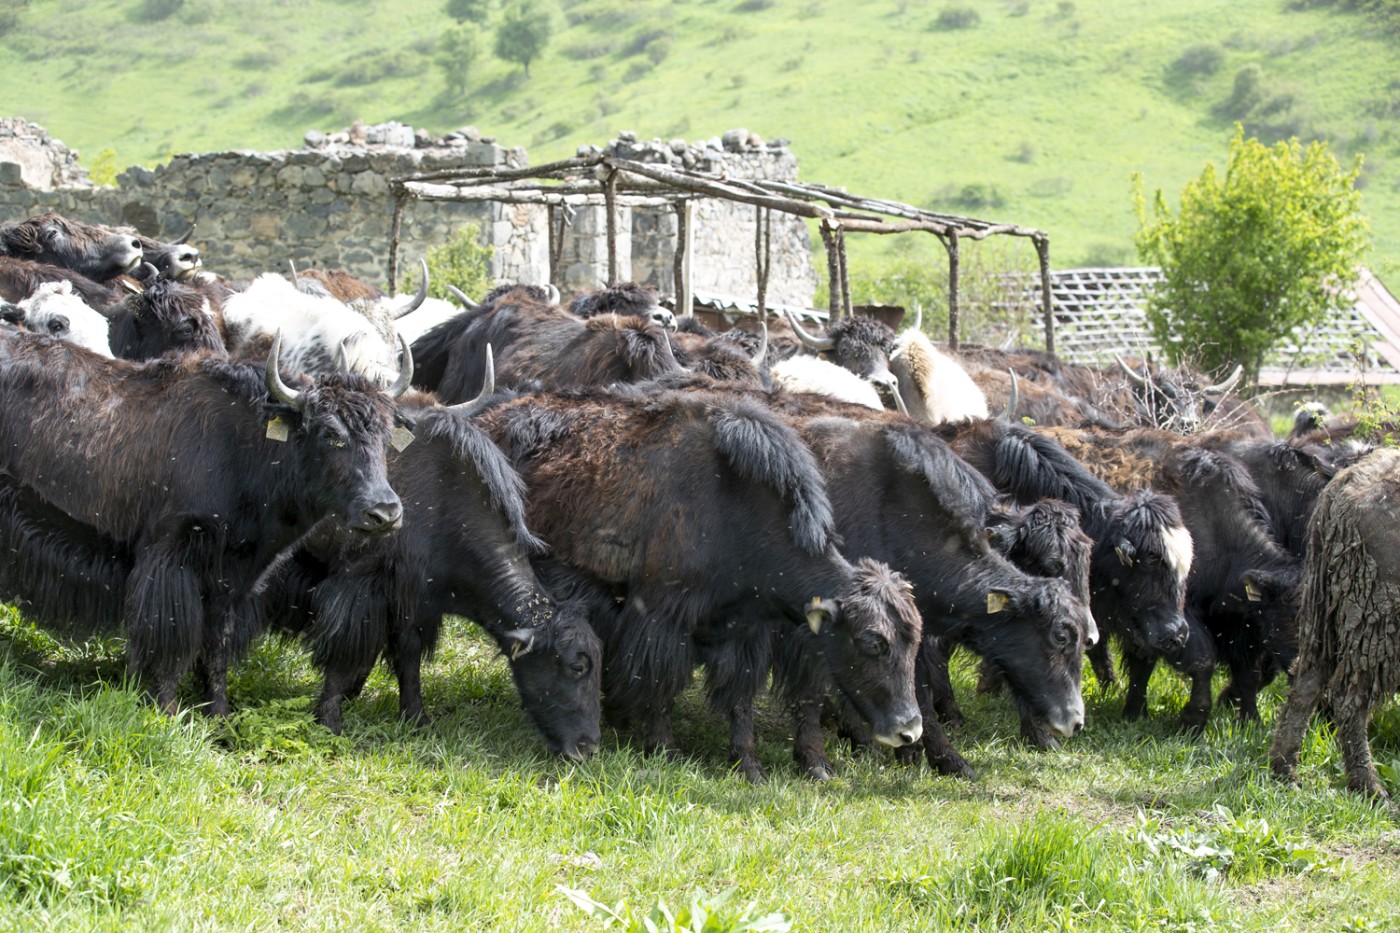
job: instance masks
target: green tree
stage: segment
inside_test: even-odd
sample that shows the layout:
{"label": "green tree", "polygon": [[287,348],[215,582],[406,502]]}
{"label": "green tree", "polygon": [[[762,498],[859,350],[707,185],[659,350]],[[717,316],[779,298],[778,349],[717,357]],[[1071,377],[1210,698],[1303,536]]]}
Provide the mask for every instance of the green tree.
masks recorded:
{"label": "green tree", "polygon": [[1159,188],[1149,214],[1140,174],[1133,177],[1134,200],[1139,224],[1135,242],[1141,258],[1162,268],[1163,280],[1148,297],[1147,317],[1155,337],[1174,364],[1190,363],[1218,376],[1241,364],[1249,381],[1256,379],[1266,353],[1295,328],[1320,322],[1336,310],[1342,297],[1338,290],[1353,283],[1357,265],[1369,245],[1369,226],[1359,213],[1360,194],[1353,186],[1362,166],[1359,157],[1350,170],[1343,170],[1321,141],[1303,146],[1296,138],[1270,146],[1245,136],[1238,123],[1229,147],[1226,174],[1221,179],[1212,163],[1182,190],[1179,211],[1173,214]]}
{"label": "green tree", "polygon": [[479,55],[479,42],[476,27],[463,25],[446,29],[438,38],[434,61],[444,73],[449,93],[457,95],[465,94],[469,77]]}
{"label": "green tree", "polygon": [[[469,224],[458,229],[448,241],[439,246],[429,249],[425,258],[428,266],[429,296],[451,301],[457,300],[447,287],[451,285],[478,301],[493,287],[491,272],[493,248],[481,242],[481,227],[476,224]],[[401,293],[411,293],[417,290],[418,263],[414,262],[406,271],[402,278]]]}
{"label": "green tree", "polygon": [[492,0],[447,0],[445,11],[449,17],[459,24],[470,21],[479,24],[485,23],[488,18],[492,4]]}
{"label": "green tree", "polygon": [[552,36],[552,25],[549,10],[536,0],[515,0],[505,9],[501,22],[497,28],[494,49],[496,55],[506,61],[521,64],[528,78],[530,63],[542,53]]}

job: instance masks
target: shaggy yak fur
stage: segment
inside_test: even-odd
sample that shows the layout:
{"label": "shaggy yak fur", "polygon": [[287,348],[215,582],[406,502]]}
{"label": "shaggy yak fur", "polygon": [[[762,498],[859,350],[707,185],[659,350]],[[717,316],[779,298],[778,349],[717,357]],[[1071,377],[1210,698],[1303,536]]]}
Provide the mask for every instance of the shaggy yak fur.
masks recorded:
{"label": "shaggy yak fur", "polygon": [[1120,431],[1047,429],[1047,433],[1061,442],[1104,479],[1121,490],[1151,487],[1176,499],[1195,548],[1185,601],[1190,634],[1184,646],[1155,651],[1124,643],[1124,658],[1130,675],[1124,715],[1133,719],[1145,711],[1147,682],[1159,656],[1190,676],[1193,690],[1180,718],[1185,729],[1202,729],[1211,711],[1210,679],[1218,661],[1229,665],[1233,680],[1231,694],[1243,718],[1257,718],[1257,693],[1264,670],[1289,661],[1299,561],[1281,546],[1258,486],[1240,460],[1202,445],[1199,439],[1151,429]]}
{"label": "shaggy yak fur", "polygon": [[[1091,604],[1094,617],[1105,633],[1116,634],[1121,640],[1155,650],[1183,643],[1188,631],[1184,613],[1190,540],[1176,501],[1160,493],[1145,490],[1123,495],[1096,476],[1057,442],[1021,425],[992,420],[946,425],[936,429],[963,458],[990,480],[994,487],[1025,506],[1044,498],[1060,499],[1078,508],[1084,532],[1093,542],[1090,570]],[[1112,679],[1111,667],[1095,665],[1101,679]]]}
{"label": "shaggy yak fur", "polygon": [[[663,329],[641,318],[605,314],[583,321],[561,308],[539,299],[532,289],[519,287],[484,303],[479,310],[460,315],[429,331],[413,345],[414,358],[429,373],[414,384],[434,390],[443,403],[458,403],[478,395],[484,384],[486,348],[489,344],[494,354],[497,385],[512,387],[531,382],[559,388],[642,381],[680,369]],[[442,373],[434,389],[431,374]]]}
{"label": "shaggy yak fur", "polygon": [[1301,743],[1314,709],[1321,705],[1336,728],[1350,790],[1381,799],[1389,798],[1373,762],[1367,734],[1372,713],[1400,688],[1400,635],[1395,626],[1400,617],[1400,519],[1395,504],[1400,501],[1400,451],[1382,448],[1342,472],[1324,489],[1310,523],[1299,610],[1298,656],[1293,667],[1293,685],[1279,718],[1269,756],[1274,773],[1294,781]]}
{"label": "shaggy yak fur", "polygon": [[[754,702],[767,677],[775,632],[785,625],[808,629],[826,674],[887,745],[917,742],[922,728],[913,688],[914,658],[921,631],[918,612],[906,579],[873,559],[851,563],[838,551],[832,504],[814,458],[791,427],[757,401],[691,390],[630,397],[595,391],[527,396],[488,411],[480,421],[516,464],[528,484],[529,524],[551,543],[555,558],[612,598],[593,616],[604,645],[603,687],[609,720],[632,726],[648,748],[675,749],[671,708],[696,664],[704,664],[710,703],[730,718],[730,757],[752,781],[764,777],[754,747]],[[823,759],[801,762],[810,776],[822,777]]]}
{"label": "shaggy yak fur", "polygon": [[170,353],[181,354],[204,350],[214,355],[226,355],[221,312],[204,291],[175,281],[160,280],[144,288],[140,293],[128,295],[123,303],[110,309],[110,344],[113,354],[124,359],[137,360],[155,359]]}
{"label": "shaggy yak fur", "polygon": [[32,296],[43,283],[69,281],[74,291],[91,307],[102,313],[109,303],[119,300],[118,292],[108,285],[98,283],[69,269],[54,264],[7,256],[0,252],[0,298],[12,302],[18,302]]}
{"label": "shaggy yak fur", "polygon": [[653,286],[629,282],[577,294],[568,305],[568,311],[583,320],[610,313],[625,317],[638,317],[651,322],[669,331],[676,331],[676,318],[672,311],[660,306],[658,292]]}
{"label": "shaggy yak fur", "polygon": [[226,666],[259,628],[259,585],[272,566],[319,521],[330,518],[368,536],[397,528],[402,506],[386,480],[385,453],[393,417],[390,400],[356,377],[337,377],[300,384],[295,398],[261,369],[197,356],[142,365],[99,357],[49,338],[0,330],[0,471],[6,490],[0,510],[0,533],[9,558],[0,565],[0,595],[33,608],[36,619],[63,629],[109,628],[124,620],[130,666],[145,677],[162,709],[174,710],[178,679],[200,659],[209,712],[227,713]]}
{"label": "shaggy yak fur", "polygon": [[466,616],[484,628],[507,657],[524,707],[552,752],[573,759],[586,758],[599,741],[601,646],[581,607],[558,602],[539,582],[529,558],[543,552],[543,543],[526,527],[522,482],[499,449],[471,422],[469,412],[437,406],[430,397],[400,398],[399,415],[413,425],[414,439],[402,450],[389,453],[389,478],[404,503],[404,527],[396,534],[366,541],[319,529],[302,545],[268,594],[270,622],[305,633],[325,679],[316,717],[339,733],[343,698],[356,692],[381,653],[391,658],[399,682],[401,715],[408,721],[424,721],[420,672],[421,658],[435,650],[444,613]]}
{"label": "shaggy yak fur", "polygon": [[136,268],[142,262],[143,252],[141,242],[134,232],[67,220],[53,211],[21,221],[0,223],[0,254],[63,267],[99,283],[109,281]]}

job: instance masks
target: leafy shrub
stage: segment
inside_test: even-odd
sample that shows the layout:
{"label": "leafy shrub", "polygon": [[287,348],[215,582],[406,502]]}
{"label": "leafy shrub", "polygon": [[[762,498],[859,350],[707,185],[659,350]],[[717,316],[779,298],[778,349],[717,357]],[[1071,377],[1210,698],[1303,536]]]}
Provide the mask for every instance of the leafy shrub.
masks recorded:
{"label": "leafy shrub", "polygon": [[933,23],[933,28],[947,31],[973,28],[980,24],[980,16],[975,9],[968,7],[947,7],[940,11]]}
{"label": "leafy shrub", "polygon": [[561,50],[564,56],[575,61],[582,61],[596,59],[612,54],[617,50],[618,44],[613,38],[607,37],[592,39],[587,39],[573,43]]}
{"label": "leafy shrub", "polygon": [[116,152],[111,147],[100,150],[88,172],[89,179],[97,186],[117,186]]}
{"label": "leafy shrub", "polygon": [[420,73],[427,67],[422,58],[405,53],[377,50],[360,54],[347,60],[335,75],[334,84],[339,87],[355,87],[371,85],[389,78],[415,75]]}
{"label": "leafy shrub", "polygon": [[1230,97],[1219,105],[1217,112],[1222,116],[1233,119],[1243,119],[1259,104],[1263,96],[1262,85],[1262,69],[1256,63],[1250,63],[1241,68],[1235,76]]}
{"label": "leafy shrub", "polygon": [[648,50],[650,46],[656,42],[671,39],[671,34],[669,30],[662,28],[649,28],[640,31],[632,37],[620,53],[624,57],[628,57],[642,53]]}
{"label": "leafy shrub", "polygon": [[1224,50],[1214,43],[1189,46],[1171,65],[1172,72],[1183,75],[1211,76],[1218,72],[1225,59]]}
{"label": "leafy shrub", "polygon": [[1182,860],[1191,872],[1211,881],[1228,874],[1238,883],[1248,883],[1268,877],[1336,871],[1337,860],[1314,847],[1287,839],[1262,818],[1237,817],[1225,806],[1217,806],[1210,817],[1210,825],[1200,829],[1185,827],[1177,829],[1164,826],[1155,818],[1139,812],[1136,839],[1145,852],[1144,863],[1151,865],[1170,858]]}
{"label": "leafy shrub", "polygon": [[22,9],[11,9],[9,10],[0,11],[0,37],[6,36],[18,29],[22,19]]}
{"label": "leafy shrub", "polygon": [[[455,301],[447,286],[452,285],[477,300],[493,287],[491,272],[492,247],[481,242],[481,231],[478,225],[470,224],[463,227],[443,245],[430,249],[425,257],[428,267],[429,293],[432,297]],[[404,276],[399,292],[416,292],[417,263],[413,263]]]}
{"label": "leafy shrub", "polygon": [[140,23],[152,23],[159,22],[168,18],[180,11],[184,4],[184,0],[142,0],[131,14],[133,20]]}
{"label": "leafy shrub", "polygon": [[757,12],[769,9],[775,5],[775,0],[742,0],[736,7],[736,11],[741,12]]}

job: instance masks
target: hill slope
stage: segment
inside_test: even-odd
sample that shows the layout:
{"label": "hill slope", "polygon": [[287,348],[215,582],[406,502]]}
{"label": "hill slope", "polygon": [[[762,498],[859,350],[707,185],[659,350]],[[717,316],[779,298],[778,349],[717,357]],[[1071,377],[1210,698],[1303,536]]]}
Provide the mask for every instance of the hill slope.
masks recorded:
{"label": "hill slope", "polygon": [[[949,211],[1037,226],[1050,231],[1054,265],[1133,263],[1131,173],[1172,196],[1210,160],[1222,161],[1235,114],[1261,135],[1322,136],[1341,159],[1366,155],[1364,204],[1377,241],[1371,264],[1384,273],[1400,271],[1400,83],[1394,82],[1394,44],[1362,17],[1316,8],[1291,12],[1285,0],[969,0],[951,4],[924,0],[564,0],[553,11],[554,37],[529,74],[490,55],[491,35],[484,32],[467,99],[448,100],[433,54],[437,36],[451,25],[440,0],[121,0],[114,3],[32,0],[0,42],[0,77],[12,93],[0,108],[34,120],[81,152],[87,165],[110,146],[119,165],[156,162],[174,152],[296,147],[305,131],[393,119],[439,132],[470,123],[507,145],[526,145],[534,163],[571,155],[580,143],[602,144],[625,128],[647,137],[702,139],[736,126],[791,141],[806,179]],[[1257,65],[1255,103],[1228,107],[1240,70]],[[912,247],[942,265],[941,249],[919,242]]]}

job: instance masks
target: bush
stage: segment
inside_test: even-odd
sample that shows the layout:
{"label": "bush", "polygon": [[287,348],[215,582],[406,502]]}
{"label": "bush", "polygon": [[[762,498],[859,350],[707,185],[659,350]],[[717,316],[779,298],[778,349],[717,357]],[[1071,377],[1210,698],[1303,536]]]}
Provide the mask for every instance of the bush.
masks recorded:
{"label": "bush", "polygon": [[980,16],[975,9],[968,7],[949,7],[940,11],[933,24],[935,29],[942,30],[956,30],[973,28],[980,24]]}
{"label": "bush", "polygon": [[152,23],[159,22],[168,18],[180,11],[184,4],[184,0],[142,0],[130,16],[134,21],[142,23]]}
{"label": "bush", "polygon": [[[463,227],[443,245],[430,249],[425,257],[428,266],[429,288],[430,296],[450,301],[456,300],[446,288],[452,284],[473,299],[481,299],[493,286],[491,271],[492,247],[481,242],[481,231],[479,225],[471,224]],[[403,283],[398,290],[402,293],[416,292],[417,263],[413,263],[403,275]]]}
{"label": "bush", "polygon": [[1182,75],[1210,76],[1218,72],[1224,61],[1225,54],[1223,49],[1214,44],[1200,44],[1186,49],[1173,63],[1171,67],[1173,72]]}

